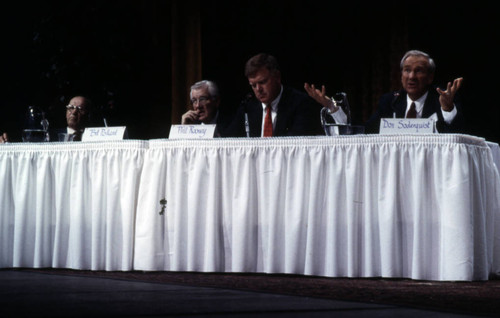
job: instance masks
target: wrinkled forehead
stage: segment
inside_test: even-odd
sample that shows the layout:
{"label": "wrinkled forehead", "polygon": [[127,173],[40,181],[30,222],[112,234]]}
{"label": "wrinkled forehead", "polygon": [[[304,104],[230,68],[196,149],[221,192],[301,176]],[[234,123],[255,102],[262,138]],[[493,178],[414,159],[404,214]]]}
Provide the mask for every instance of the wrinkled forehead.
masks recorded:
{"label": "wrinkled forehead", "polygon": [[85,98],[81,97],[75,97],[71,99],[69,103],[70,105],[84,107],[86,106],[85,102]]}
{"label": "wrinkled forehead", "polygon": [[205,96],[209,97],[211,96],[210,94],[207,86],[204,86],[199,88],[193,89],[191,91],[191,98],[197,98],[201,96]]}
{"label": "wrinkled forehead", "polygon": [[427,69],[430,69],[430,63],[427,57],[414,55],[413,56],[409,56],[405,59],[403,64],[403,68],[412,67],[423,67]]}

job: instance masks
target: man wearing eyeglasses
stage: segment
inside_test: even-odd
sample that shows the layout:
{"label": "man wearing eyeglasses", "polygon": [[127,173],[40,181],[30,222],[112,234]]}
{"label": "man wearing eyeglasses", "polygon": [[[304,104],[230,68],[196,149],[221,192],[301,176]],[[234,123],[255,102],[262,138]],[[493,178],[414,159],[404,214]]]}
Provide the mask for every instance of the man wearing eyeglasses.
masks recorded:
{"label": "man wearing eyeglasses", "polygon": [[182,115],[181,122],[183,124],[217,124],[218,112],[220,101],[219,91],[217,86],[213,81],[203,80],[192,85],[190,93],[191,103],[193,109],[188,111]]}
{"label": "man wearing eyeglasses", "polygon": [[59,137],[58,138],[58,133],[66,133],[70,136],[69,140],[80,141],[86,126],[89,124],[89,118],[91,105],[91,101],[87,98],[83,96],[76,96],[71,99],[66,107],[66,117],[67,127],[68,128],[52,132],[50,138],[51,141],[57,141]]}
{"label": "man wearing eyeglasses", "polygon": [[[83,96],[76,96],[71,99],[66,107],[66,115],[67,129],[62,129],[50,130],[50,141],[59,141],[58,133],[66,133],[70,136],[70,140],[77,141],[81,141],[81,137],[85,128],[89,123],[89,118],[91,106],[91,101],[87,98]],[[5,133],[0,134],[0,144],[2,143],[9,142],[9,137],[6,132]]]}

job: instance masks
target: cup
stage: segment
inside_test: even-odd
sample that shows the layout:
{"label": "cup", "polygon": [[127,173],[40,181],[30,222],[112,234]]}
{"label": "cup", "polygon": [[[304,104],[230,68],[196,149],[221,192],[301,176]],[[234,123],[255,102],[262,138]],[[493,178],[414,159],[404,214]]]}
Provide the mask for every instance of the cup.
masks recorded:
{"label": "cup", "polygon": [[349,135],[364,134],[364,126],[349,125],[333,124],[324,124],[323,127],[326,135],[328,136],[345,135]]}
{"label": "cup", "polygon": [[23,142],[48,142],[49,140],[49,134],[45,130],[37,129],[24,129],[22,133],[22,138]]}

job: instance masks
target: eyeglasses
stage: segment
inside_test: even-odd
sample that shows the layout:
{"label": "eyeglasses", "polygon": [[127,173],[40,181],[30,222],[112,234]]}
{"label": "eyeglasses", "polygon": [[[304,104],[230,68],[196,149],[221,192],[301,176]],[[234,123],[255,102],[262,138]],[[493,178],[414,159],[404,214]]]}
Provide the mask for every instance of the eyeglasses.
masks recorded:
{"label": "eyeglasses", "polygon": [[86,109],[80,106],[75,106],[70,104],[66,106],[67,111],[70,112],[76,110],[77,112],[82,113],[86,111]]}
{"label": "eyeglasses", "polygon": [[197,101],[200,104],[204,104],[208,102],[211,98],[206,96],[201,96],[200,98],[196,99],[195,98],[191,99],[191,103],[194,105]]}

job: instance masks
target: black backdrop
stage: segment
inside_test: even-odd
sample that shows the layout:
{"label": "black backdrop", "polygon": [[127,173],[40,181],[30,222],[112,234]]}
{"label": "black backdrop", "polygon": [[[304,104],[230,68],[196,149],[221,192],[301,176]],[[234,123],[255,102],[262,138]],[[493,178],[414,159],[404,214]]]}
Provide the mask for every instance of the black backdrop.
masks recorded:
{"label": "black backdrop", "polygon": [[[255,53],[266,52],[276,55],[281,65],[284,83],[301,89],[304,82],[326,85],[329,93],[347,91],[356,122],[363,122],[371,114],[381,93],[398,88],[399,75],[394,72],[405,49],[420,49],[430,53],[437,63],[436,84],[443,86],[458,75],[466,78],[461,93],[470,125],[469,133],[499,142],[499,112],[496,102],[496,48],[499,33],[494,9],[483,4],[443,2],[436,3],[377,2],[291,1],[227,1],[200,2],[202,77],[218,81],[222,89],[224,106],[234,108],[249,90],[243,71],[245,61]],[[19,2],[1,10],[2,62],[2,79],[0,128],[15,137],[21,129],[23,112],[29,104],[46,109],[52,126],[64,125],[64,105],[73,94],[85,94],[90,96],[98,110],[107,113],[113,124],[127,124],[132,138],[146,139],[167,137],[171,122],[177,121],[171,115],[171,18],[170,1],[48,1],[37,3]],[[118,115],[110,116],[111,110],[115,110]]]}

